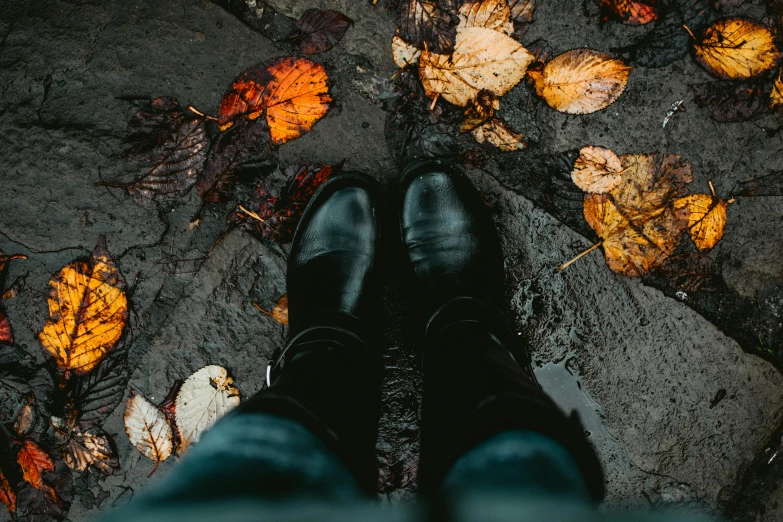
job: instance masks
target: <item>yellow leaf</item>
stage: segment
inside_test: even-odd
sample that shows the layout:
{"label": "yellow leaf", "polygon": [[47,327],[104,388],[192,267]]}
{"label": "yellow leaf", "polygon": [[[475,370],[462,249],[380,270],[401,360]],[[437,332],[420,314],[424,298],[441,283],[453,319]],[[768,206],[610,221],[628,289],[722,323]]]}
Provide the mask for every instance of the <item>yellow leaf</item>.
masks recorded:
{"label": "yellow leaf", "polygon": [[409,44],[399,36],[395,35],[392,40],[392,53],[395,64],[399,67],[403,68],[409,65],[418,63],[421,51],[413,45]]}
{"label": "yellow leaf", "polygon": [[554,109],[568,114],[587,114],[604,109],[616,101],[625,90],[632,67],[618,59],[614,59],[604,53],[588,49],[575,49],[559,55],[550,61],[542,70],[528,71],[537,93]]}
{"label": "yellow leaf", "polygon": [[488,142],[503,151],[509,151],[522,150],[528,147],[528,141],[520,134],[511,129],[508,124],[497,118],[493,118],[475,129],[471,132],[477,142],[482,143]]}
{"label": "yellow leaf", "polygon": [[233,385],[233,379],[229,377],[226,369],[216,365],[209,365],[198,370],[186,379],[177,395],[175,402],[175,410],[176,422],[181,438],[183,450],[200,439],[202,433],[224,415],[240,403],[240,390]]}
{"label": "yellow leaf", "polygon": [[438,54],[423,50],[420,59],[419,72],[422,84],[428,97],[433,98],[438,94],[449,102],[459,106],[464,106],[484,88],[500,97],[514,87],[523,77],[528,66],[533,60],[533,56],[515,40],[499,32],[481,28],[469,28],[458,32],[453,55]]}
{"label": "yellow leaf", "polygon": [[773,85],[772,90],[770,97],[769,107],[773,110],[783,108],[783,69],[782,69]]}
{"label": "yellow leaf", "polygon": [[155,462],[154,472],[158,464],[168,458],[173,450],[173,431],[165,414],[142,395],[134,390],[132,390],[126,406],[124,417],[125,429],[131,443],[141,454]]}
{"label": "yellow leaf", "polygon": [[684,213],[688,221],[688,227],[692,240],[699,250],[710,250],[722,238],[727,218],[727,203],[721,199],[707,194],[694,194],[675,200],[674,205],[676,210]]}
{"label": "yellow leaf", "polygon": [[728,79],[750,78],[770,70],[779,62],[781,55],[775,43],[774,35],[770,29],[764,26],[742,18],[730,18],[719,20],[706,30],[704,40],[694,44],[695,55],[700,64],[717,76]]}
{"label": "yellow leaf", "polygon": [[89,260],[78,260],[62,268],[50,282],[49,303],[49,318],[38,338],[44,347],[54,358],[60,368],[81,375],[87,374],[111,352],[121,336],[128,317],[127,298],[124,291],[125,283],[123,278],[106,249],[105,240],[101,236]]}
{"label": "yellow leaf", "polygon": [[459,12],[459,16],[460,20],[457,29],[458,32],[472,27],[484,28],[500,32],[509,35],[515,30],[511,18],[511,11],[506,0],[481,0],[468,2],[462,5]]}
{"label": "yellow leaf", "polygon": [[600,194],[608,192],[615,188],[620,183],[623,170],[621,162],[615,153],[605,147],[589,146],[581,149],[572,172],[572,179],[579,188],[586,192]]}

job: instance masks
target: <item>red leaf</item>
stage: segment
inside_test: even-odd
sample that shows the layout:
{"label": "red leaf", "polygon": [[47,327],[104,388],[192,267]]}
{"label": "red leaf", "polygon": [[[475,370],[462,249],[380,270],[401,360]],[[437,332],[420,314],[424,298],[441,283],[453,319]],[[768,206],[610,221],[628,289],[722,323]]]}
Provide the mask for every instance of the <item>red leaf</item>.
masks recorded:
{"label": "red leaf", "polygon": [[11,486],[8,480],[0,470],[0,500],[6,505],[9,512],[13,514],[16,509],[16,495]]}
{"label": "red leaf", "polygon": [[29,483],[35,488],[40,489],[44,487],[43,478],[44,471],[54,471],[54,465],[49,455],[32,440],[26,440],[21,448],[17,457],[17,461],[21,468],[23,473],[23,479]]}
{"label": "red leaf", "polygon": [[658,0],[596,0],[599,6],[606,17],[610,17],[628,25],[643,25],[655,21],[658,17]]}
{"label": "red leaf", "polygon": [[310,198],[332,173],[332,168],[327,165],[291,165],[283,171],[278,170],[270,175],[257,185],[254,197],[243,208],[253,213],[251,214],[238,209],[229,215],[228,220],[239,223],[259,237],[278,242],[289,241]]}
{"label": "red leaf", "polygon": [[341,40],[353,22],[350,18],[337,11],[331,10],[308,9],[303,14],[287,37],[288,40],[304,54],[315,54],[329,50]]}
{"label": "red leaf", "polygon": [[14,341],[10,323],[4,311],[0,310],[0,342],[13,343]]}

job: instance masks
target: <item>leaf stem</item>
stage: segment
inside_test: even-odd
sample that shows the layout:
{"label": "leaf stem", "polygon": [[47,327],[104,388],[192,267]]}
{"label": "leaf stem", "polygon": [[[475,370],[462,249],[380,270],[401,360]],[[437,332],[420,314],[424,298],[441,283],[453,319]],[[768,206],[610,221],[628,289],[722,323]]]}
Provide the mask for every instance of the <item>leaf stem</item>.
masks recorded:
{"label": "leaf stem", "polygon": [[440,96],[440,93],[436,93],[435,97],[433,99],[431,104],[429,108],[429,110],[433,111],[435,107],[438,100]]}
{"label": "leaf stem", "polygon": [[584,256],[588,254],[592,251],[596,249],[604,243],[600,242],[593,245],[573,258],[567,262],[558,267],[556,271],[558,273],[566,269],[572,264]]}
{"label": "leaf stem", "polygon": [[242,205],[238,205],[239,209],[250,217],[251,217],[262,223],[266,221],[262,218],[256,213],[252,211],[245,209]]}
{"label": "leaf stem", "polygon": [[253,301],[252,303],[255,308],[260,312],[268,316],[273,317],[273,314],[263,309],[257,302]]}
{"label": "leaf stem", "polygon": [[683,27],[688,33],[694,41],[696,41],[696,37],[695,36],[688,26],[683,24]]}

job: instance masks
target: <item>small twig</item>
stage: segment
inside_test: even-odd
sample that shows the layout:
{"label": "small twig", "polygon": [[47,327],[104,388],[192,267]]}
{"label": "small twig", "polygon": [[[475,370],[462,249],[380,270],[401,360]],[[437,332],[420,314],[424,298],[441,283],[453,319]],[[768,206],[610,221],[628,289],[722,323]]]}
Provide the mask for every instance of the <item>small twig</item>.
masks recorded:
{"label": "small twig", "polygon": [[709,188],[710,186],[711,192],[713,197],[716,197],[716,192],[713,184],[711,180],[708,180]]}
{"label": "small twig", "polygon": [[218,118],[211,116],[205,114],[198,110],[194,107],[192,105],[188,105],[188,109],[192,112],[199,116],[200,116],[212,121],[218,121]]}
{"label": "small twig", "polygon": [[556,272],[560,272],[564,270],[572,264],[581,258],[597,248],[602,245],[602,241],[593,245],[584,251],[579,254],[575,257],[557,268]]}
{"label": "small twig", "polygon": [[271,317],[274,317],[273,314],[263,309],[257,302],[253,301],[252,303],[255,308],[261,313]]}
{"label": "small twig", "polygon": [[440,96],[440,93],[436,93],[435,97],[433,99],[431,104],[429,108],[429,110],[434,110],[435,107],[438,100]]}
{"label": "small twig", "polygon": [[696,40],[696,38],[692,31],[690,30],[688,26],[683,24],[683,27],[688,33],[695,42]]}
{"label": "small twig", "polygon": [[241,205],[237,207],[243,212],[249,216],[263,223],[266,221],[262,218],[256,213],[252,211],[248,210]]}

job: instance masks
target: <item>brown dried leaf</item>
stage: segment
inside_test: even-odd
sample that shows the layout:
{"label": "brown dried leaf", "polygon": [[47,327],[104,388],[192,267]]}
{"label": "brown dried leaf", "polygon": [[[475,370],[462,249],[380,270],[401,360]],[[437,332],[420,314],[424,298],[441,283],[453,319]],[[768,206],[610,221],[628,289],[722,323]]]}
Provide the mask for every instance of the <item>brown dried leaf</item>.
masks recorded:
{"label": "brown dried leaf", "polygon": [[35,421],[34,400],[34,396],[30,396],[25,404],[15,418],[13,426],[15,431],[21,436],[25,435],[29,432]]}
{"label": "brown dried leaf", "polygon": [[472,27],[476,27],[488,29],[500,32],[509,35],[514,31],[514,26],[511,20],[511,11],[506,0],[477,0],[464,3],[459,11],[459,19],[458,32]]}
{"label": "brown dried leaf", "polygon": [[693,44],[697,61],[710,72],[721,78],[732,79],[751,78],[770,70],[780,62],[781,54],[776,45],[774,36],[771,29],[743,18],[728,18],[719,20],[707,29],[702,40]]}
{"label": "brown dried leaf", "polygon": [[401,36],[405,41],[410,42],[417,48],[424,48],[425,44],[430,51],[438,53],[448,53],[454,48],[456,31],[451,22],[449,14],[439,8],[436,2],[429,0],[404,0],[400,20],[400,28]]}
{"label": "brown dried leaf", "polygon": [[16,510],[16,495],[8,480],[1,470],[0,473],[0,499],[6,506],[9,512],[13,515]]}
{"label": "brown dried leaf", "polygon": [[23,475],[23,479],[37,489],[44,488],[43,473],[46,471],[54,471],[55,467],[49,455],[37,444],[31,440],[26,440],[19,451],[17,461],[22,470]]}
{"label": "brown dried leaf", "polygon": [[528,141],[524,136],[516,132],[505,122],[497,118],[493,118],[480,126],[472,130],[472,134],[478,143],[483,143],[487,142],[506,152],[511,151],[522,150],[528,147]]}
{"label": "brown dried leaf", "polygon": [[535,0],[508,0],[512,21],[516,24],[527,24],[533,21],[533,17],[535,6]]}
{"label": "brown dried leaf", "polygon": [[620,159],[609,149],[596,146],[582,147],[574,166],[571,176],[575,184],[582,190],[589,193],[600,194],[606,193],[612,190],[620,183],[623,171]]}
{"label": "brown dried leaf", "polygon": [[527,71],[537,92],[553,109],[570,114],[587,114],[604,109],[616,101],[625,90],[632,68],[620,60],[612,58],[607,54],[589,49],[575,49],[559,55],[553,59],[541,70],[533,70]]}
{"label": "brown dried leaf", "polygon": [[459,106],[466,106],[483,88],[501,96],[510,90],[523,78],[528,65],[533,61],[533,56],[515,40],[499,32],[481,28],[468,28],[458,32],[453,55],[436,54],[428,51],[422,51],[419,68],[419,73],[426,95],[431,98],[440,95],[447,101]]}
{"label": "brown dried leaf", "polygon": [[175,403],[175,409],[176,421],[182,441],[182,451],[199,440],[203,432],[229,411],[238,405],[240,401],[240,390],[233,385],[233,381],[225,368],[215,365],[209,365],[198,370],[186,379],[177,396]]}
{"label": "brown dried leaf", "polygon": [[614,18],[623,23],[629,25],[645,25],[658,19],[659,0],[597,0],[597,3],[606,17]]}
{"label": "brown dried leaf", "polygon": [[500,104],[499,100],[495,94],[487,90],[483,90],[478,93],[475,99],[471,100],[464,112],[464,119],[460,128],[463,133],[474,129],[484,123],[494,115],[494,112],[500,108]]}
{"label": "brown dried leaf", "polygon": [[284,325],[288,325],[288,298],[286,293],[277,302],[271,313],[266,311],[257,303],[253,302],[253,304],[257,310],[266,315],[271,317],[281,324]]}
{"label": "brown dried leaf", "polygon": [[94,467],[105,476],[113,474],[119,467],[119,462],[108,437],[102,430],[83,431],[74,426],[68,426],[66,421],[52,416],[51,421],[56,430],[58,441],[62,448],[62,459],[69,468],[82,473],[90,467]]}
{"label": "brown dried leaf", "polygon": [[712,119],[719,122],[731,122],[746,121],[752,119],[763,112],[765,108],[761,85],[757,82],[740,82],[727,80],[691,85],[697,106],[701,108],[706,107],[710,109]]}
{"label": "brown dried leaf", "polygon": [[341,40],[354,21],[338,11],[316,9],[312,8],[305,11],[297,21],[287,38],[299,51],[305,54],[315,54],[329,50]]}
{"label": "brown dried leaf", "polygon": [[1,308],[0,311],[0,342],[7,343],[13,343],[14,341],[13,335],[10,323],[6,314]]}

